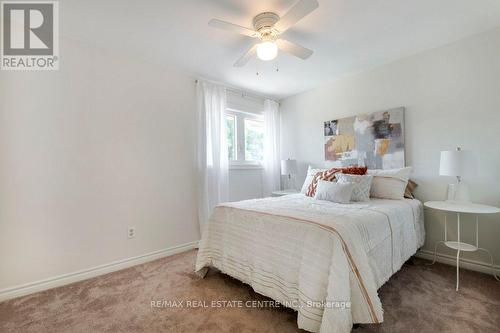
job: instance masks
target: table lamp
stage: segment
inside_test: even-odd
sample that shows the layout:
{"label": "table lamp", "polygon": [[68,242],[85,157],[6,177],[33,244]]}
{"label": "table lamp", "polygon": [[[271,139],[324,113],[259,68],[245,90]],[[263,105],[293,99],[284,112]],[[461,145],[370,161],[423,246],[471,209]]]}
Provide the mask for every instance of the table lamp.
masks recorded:
{"label": "table lamp", "polygon": [[290,189],[292,175],[296,173],[297,169],[297,165],[296,160],[288,159],[286,160],[281,160],[281,175],[286,176],[287,176],[288,181],[288,185],[286,189]]}
{"label": "table lamp", "polygon": [[470,151],[465,151],[458,147],[457,149],[452,151],[441,151],[440,160],[440,175],[445,176],[454,176],[457,180],[457,184],[449,184],[448,187],[447,200],[452,201],[471,202],[467,185],[463,184],[462,179],[463,176],[469,174],[471,170],[472,155]]}

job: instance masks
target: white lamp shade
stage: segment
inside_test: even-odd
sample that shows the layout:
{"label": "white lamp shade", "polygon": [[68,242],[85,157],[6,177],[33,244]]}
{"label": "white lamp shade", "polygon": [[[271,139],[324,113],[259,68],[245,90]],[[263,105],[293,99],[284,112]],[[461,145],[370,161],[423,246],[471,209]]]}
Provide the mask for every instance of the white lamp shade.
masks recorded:
{"label": "white lamp shade", "polygon": [[281,160],[281,175],[291,175],[296,173],[297,167],[296,160],[288,159],[286,160]]}
{"label": "white lamp shade", "polygon": [[458,150],[452,151],[442,151],[440,157],[440,175],[445,176],[463,176],[472,172],[472,155],[470,151]]}

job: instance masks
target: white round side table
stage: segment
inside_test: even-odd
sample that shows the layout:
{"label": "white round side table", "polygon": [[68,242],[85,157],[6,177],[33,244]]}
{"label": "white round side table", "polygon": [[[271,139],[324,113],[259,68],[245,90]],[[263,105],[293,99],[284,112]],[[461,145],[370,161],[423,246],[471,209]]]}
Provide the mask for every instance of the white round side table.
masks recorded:
{"label": "white round side table", "polygon": [[[436,252],[439,244],[444,244],[448,247],[457,250],[456,263],[456,292],[459,288],[459,270],[460,252],[463,251],[470,252],[477,251],[481,251],[485,252],[489,255],[491,264],[492,272],[495,278],[500,281],[494,270],[494,262],[493,257],[489,250],[479,247],[478,233],[479,215],[484,214],[491,214],[500,213],[500,208],[486,205],[454,201],[430,201],[424,203],[424,206],[430,208],[446,212],[452,212],[457,214],[457,241],[448,241],[447,232],[447,215],[445,214],[445,241],[440,241],[435,244],[433,265],[436,261]],[[475,236],[476,244],[474,245],[463,242],[461,242],[460,233],[460,213],[473,214],[477,215],[476,216]]]}

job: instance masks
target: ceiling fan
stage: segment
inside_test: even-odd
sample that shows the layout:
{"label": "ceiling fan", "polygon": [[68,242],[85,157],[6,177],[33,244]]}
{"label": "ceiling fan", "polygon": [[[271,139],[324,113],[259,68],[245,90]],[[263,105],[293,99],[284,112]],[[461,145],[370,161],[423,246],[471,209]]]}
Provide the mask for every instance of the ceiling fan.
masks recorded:
{"label": "ceiling fan", "polygon": [[264,61],[275,59],[278,53],[278,48],[299,58],[306,59],[312,55],[313,51],[302,46],[282,38],[279,36],[303,18],[320,6],[317,0],[299,0],[282,18],[274,12],[263,12],[254,17],[253,22],[254,30],[217,19],[213,19],[209,21],[209,26],[237,33],[243,35],[258,39],[234,64],[235,67],[243,67],[255,54],[260,59]]}

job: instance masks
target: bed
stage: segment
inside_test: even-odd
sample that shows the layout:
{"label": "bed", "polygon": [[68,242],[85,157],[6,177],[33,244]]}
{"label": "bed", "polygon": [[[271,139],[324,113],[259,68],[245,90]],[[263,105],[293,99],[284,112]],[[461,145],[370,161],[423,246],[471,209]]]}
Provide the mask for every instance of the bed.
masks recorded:
{"label": "bed", "polygon": [[423,211],[422,204],[416,199],[391,200],[372,198],[369,202],[341,204],[313,199],[302,194],[295,194],[281,197],[250,200],[222,204],[216,207],[204,230],[197,257],[196,270],[202,277],[211,266],[249,285],[256,291],[296,311],[298,327],[311,332],[350,332],[353,323],[379,323],[383,321],[383,310],[377,291],[424,243]]}

